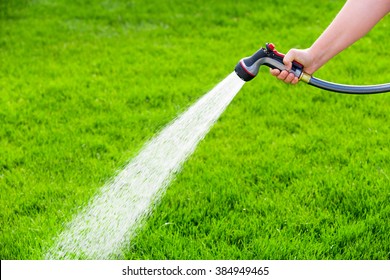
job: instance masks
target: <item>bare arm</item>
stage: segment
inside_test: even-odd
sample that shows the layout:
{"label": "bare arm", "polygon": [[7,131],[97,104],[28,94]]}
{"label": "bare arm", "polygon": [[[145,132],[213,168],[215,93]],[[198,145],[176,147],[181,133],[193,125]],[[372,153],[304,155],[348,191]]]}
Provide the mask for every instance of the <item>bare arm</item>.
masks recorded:
{"label": "bare arm", "polygon": [[[377,23],[383,17],[390,12],[390,0],[348,0],[344,6],[332,22],[310,48],[303,50],[292,49],[286,54],[284,62],[288,69],[291,67],[291,62],[295,60],[303,64],[305,72],[312,74],[333,57],[369,32]],[[271,73],[287,83],[295,83],[299,80],[286,71],[272,70]]]}

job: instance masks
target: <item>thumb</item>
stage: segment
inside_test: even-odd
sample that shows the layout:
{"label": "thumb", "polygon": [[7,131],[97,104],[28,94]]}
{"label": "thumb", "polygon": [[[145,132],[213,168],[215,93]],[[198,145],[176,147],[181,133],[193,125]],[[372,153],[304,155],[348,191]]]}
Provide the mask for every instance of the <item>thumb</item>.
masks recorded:
{"label": "thumb", "polygon": [[292,49],[288,51],[283,60],[283,62],[285,65],[287,69],[287,70],[291,70],[292,66],[292,62],[294,61],[296,57],[296,53],[294,49]]}

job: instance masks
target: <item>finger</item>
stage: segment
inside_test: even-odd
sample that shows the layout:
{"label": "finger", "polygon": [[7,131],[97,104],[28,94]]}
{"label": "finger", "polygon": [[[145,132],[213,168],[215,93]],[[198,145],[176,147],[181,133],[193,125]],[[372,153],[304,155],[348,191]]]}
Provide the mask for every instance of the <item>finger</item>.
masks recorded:
{"label": "finger", "polygon": [[271,69],[270,67],[270,71],[271,75],[276,76],[277,76],[282,72],[278,69]]}
{"label": "finger", "polygon": [[282,70],[284,71],[280,71],[282,72],[276,77],[281,80],[285,80],[289,74],[290,73],[285,70]]}
{"label": "finger", "polygon": [[289,73],[285,79],[283,80],[287,83],[292,83],[293,79],[294,81],[295,75],[293,73]]}
{"label": "finger", "polygon": [[292,79],[291,84],[297,84],[299,82],[299,78],[295,76],[293,80]]}
{"label": "finger", "polygon": [[285,62],[285,58],[283,61],[285,65],[287,71],[291,70],[292,66],[292,62],[287,60]]}

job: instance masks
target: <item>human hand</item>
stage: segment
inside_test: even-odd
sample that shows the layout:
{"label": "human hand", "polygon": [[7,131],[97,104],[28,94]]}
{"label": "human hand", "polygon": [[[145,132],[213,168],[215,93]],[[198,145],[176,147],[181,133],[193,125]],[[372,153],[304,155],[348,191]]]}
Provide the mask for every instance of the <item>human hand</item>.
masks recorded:
{"label": "human hand", "polygon": [[274,76],[288,84],[294,84],[298,83],[299,79],[294,74],[289,72],[292,66],[292,62],[295,61],[303,65],[304,67],[304,71],[309,74],[313,74],[316,69],[313,61],[314,61],[309,49],[302,50],[296,49],[292,49],[288,51],[283,60],[287,70],[280,71],[279,69],[270,69],[270,73]]}

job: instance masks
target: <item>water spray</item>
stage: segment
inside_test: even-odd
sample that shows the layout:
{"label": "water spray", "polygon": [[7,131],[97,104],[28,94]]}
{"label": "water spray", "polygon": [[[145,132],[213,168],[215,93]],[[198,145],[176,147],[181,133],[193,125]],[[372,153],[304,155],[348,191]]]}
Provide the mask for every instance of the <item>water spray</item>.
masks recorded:
{"label": "water spray", "polygon": [[[245,82],[252,80],[258,74],[260,66],[264,65],[274,69],[287,70],[283,62],[283,59],[285,55],[277,51],[272,43],[267,43],[265,48],[260,49],[251,56],[241,59],[236,66],[235,69],[236,74]],[[292,64],[292,68],[288,71],[292,73],[302,81],[312,86],[325,90],[347,94],[375,94],[387,92],[390,92],[390,83],[384,84],[360,86],[361,85],[350,85],[333,83],[316,78],[304,72],[303,65],[295,61]]]}

